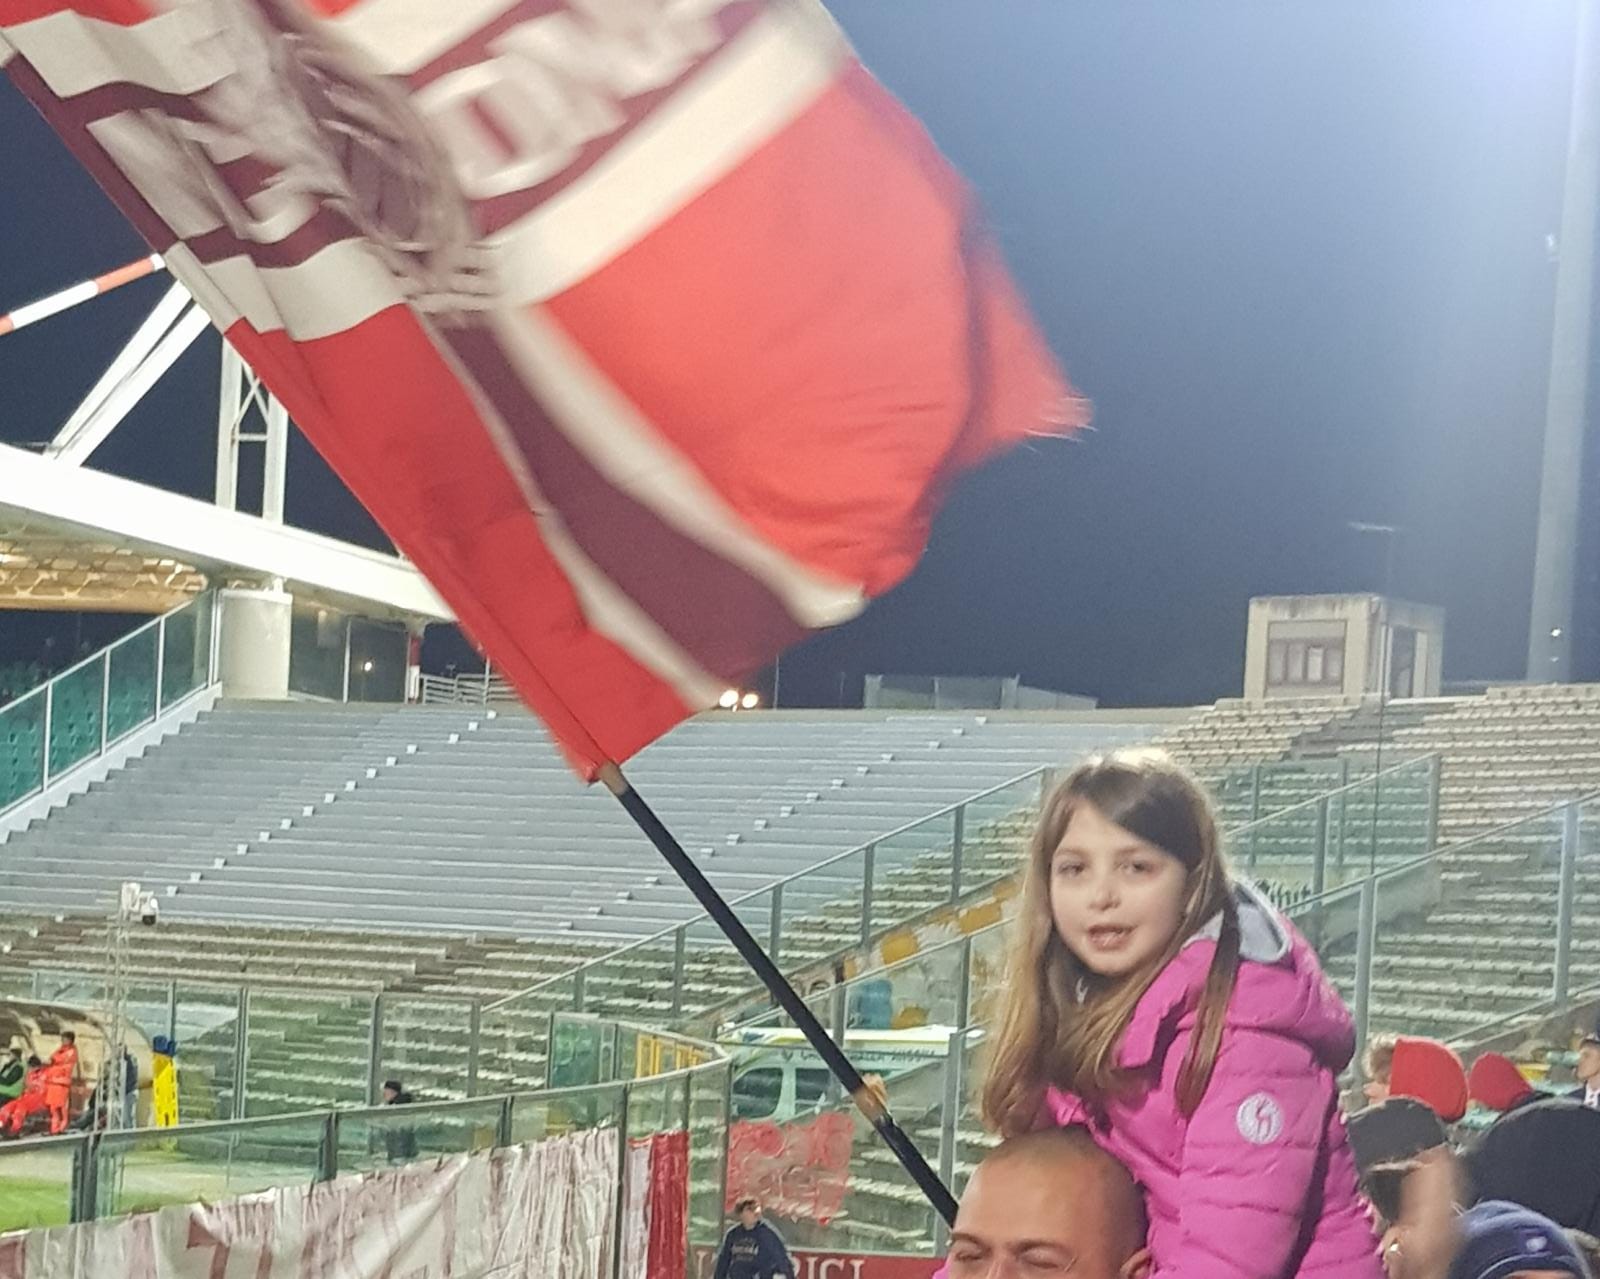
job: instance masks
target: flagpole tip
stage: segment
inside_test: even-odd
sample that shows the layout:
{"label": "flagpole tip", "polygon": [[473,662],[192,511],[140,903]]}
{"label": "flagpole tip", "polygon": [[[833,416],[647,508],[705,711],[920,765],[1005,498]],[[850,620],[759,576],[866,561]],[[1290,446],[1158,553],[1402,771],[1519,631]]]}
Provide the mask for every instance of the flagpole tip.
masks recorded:
{"label": "flagpole tip", "polygon": [[607,761],[600,765],[597,774],[597,779],[615,796],[619,797],[631,788],[620,768],[615,762]]}

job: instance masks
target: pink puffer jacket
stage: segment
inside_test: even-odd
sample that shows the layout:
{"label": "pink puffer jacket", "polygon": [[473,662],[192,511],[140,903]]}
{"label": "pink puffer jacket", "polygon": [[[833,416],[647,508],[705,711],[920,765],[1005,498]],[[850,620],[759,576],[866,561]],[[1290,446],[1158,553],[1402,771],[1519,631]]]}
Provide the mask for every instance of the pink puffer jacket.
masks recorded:
{"label": "pink puffer jacket", "polygon": [[1057,1123],[1088,1125],[1099,1144],[1125,1164],[1147,1194],[1155,1279],[1383,1279],[1376,1240],[1357,1189],[1357,1175],[1337,1097],[1336,1077],[1353,1056],[1354,1036],[1351,1016],[1322,972],[1312,948],[1252,889],[1238,888],[1242,961],[1212,1081],[1196,1114],[1185,1120],[1176,1103],[1176,1081],[1189,1044],[1221,920],[1195,936],[1153,984],[1136,1009],[1119,1052],[1123,1067],[1146,1072],[1159,1085],[1111,1104],[1097,1121],[1076,1097],[1053,1089],[1048,1100]]}

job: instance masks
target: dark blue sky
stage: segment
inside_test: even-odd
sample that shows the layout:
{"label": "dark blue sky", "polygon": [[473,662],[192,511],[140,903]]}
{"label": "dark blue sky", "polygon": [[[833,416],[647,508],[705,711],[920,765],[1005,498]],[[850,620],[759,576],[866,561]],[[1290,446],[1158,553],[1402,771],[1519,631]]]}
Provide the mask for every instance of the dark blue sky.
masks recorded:
{"label": "dark blue sky", "polygon": [[[831,0],[868,63],[916,112],[981,192],[1013,266],[1069,372],[1097,404],[1097,432],[1078,444],[1046,444],[995,464],[955,494],[917,576],[858,623],[815,641],[785,663],[784,697],[831,702],[842,670],[1010,674],[1123,703],[1197,702],[1239,691],[1246,600],[1253,594],[1376,588],[1382,555],[1345,528],[1351,518],[1404,524],[1400,590],[1449,610],[1448,678],[1517,678],[1523,665],[1554,269],[1547,238],[1558,230],[1573,29],[1570,0],[1347,0],[1337,4],[1210,0]],[[0,310],[137,254],[137,240],[10,89],[0,90]],[[162,287],[145,283],[82,312],[0,340],[0,439],[46,440]],[[215,353],[209,344],[97,455],[95,464],[197,493],[210,490]],[[374,531],[302,443],[291,475],[290,518],[310,526],[369,538]]]}

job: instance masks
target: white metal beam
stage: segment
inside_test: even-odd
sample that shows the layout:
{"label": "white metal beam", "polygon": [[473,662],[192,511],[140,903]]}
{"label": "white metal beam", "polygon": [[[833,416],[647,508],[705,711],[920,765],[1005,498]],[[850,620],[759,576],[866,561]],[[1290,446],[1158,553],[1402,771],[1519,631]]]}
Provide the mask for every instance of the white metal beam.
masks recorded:
{"label": "white metal beam", "polygon": [[307,589],[314,595],[342,597],[348,607],[363,606],[405,616],[441,621],[453,619],[449,609],[412,565],[401,559],[127,480],[0,444],[0,521],[11,511],[22,522],[81,530],[85,536],[166,555],[215,573],[283,579],[288,590]]}
{"label": "white metal beam", "polygon": [[90,413],[64,442],[59,435],[47,451],[48,456],[71,465],[81,465],[117,427],[156,383],[210,325],[209,316],[192,302],[179,320],[155,345],[149,353]]}
{"label": "white metal beam", "polygon": [[113,392],[133,374],[178,319],[192,299],[180,283],[174,282],[81,402],[45,450],[50,456],[62,456],[75,449],[75,443],[86,425]]}

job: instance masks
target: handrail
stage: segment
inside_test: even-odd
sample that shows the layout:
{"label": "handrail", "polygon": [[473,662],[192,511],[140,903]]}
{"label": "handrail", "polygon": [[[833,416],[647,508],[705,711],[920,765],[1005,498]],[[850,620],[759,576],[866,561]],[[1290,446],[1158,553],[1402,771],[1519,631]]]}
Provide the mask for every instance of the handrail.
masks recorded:
{"label": "handrail", "polygon": [[1235,827],[1226,832],[1230,840],[1249,834],[1266,823],[1277,821],[1288,815],[1302,810],[1315,808],[1336,798],[1359,789],[1373,786],[1384,778],[1421,764],[1442,760],[1442,752],[1434,752],[1416,756],[1384,769],[1380,772],[1366,776]]}
{"label": "handrail", "polygon": [[164,622],[183,610],[192,606],[208,592],[202,592],[130,631],[43,680],[32,688],[0,706],[0,714],[41,693],[51,685],[60,682],[92,663],[103,662],[107,652],[121,647],[147,631],[160,628]]}
{"label": "handrail", "polygon": [[[1600,798],[1600,789],[1595,789],[1495,827],[1467,840],[1436,844],[1429,852],[1327,890],[1313,897],[1306,898],[1283,910],[1286,917],[1293,918],[1309,912],[1317,906],[1342,896],[1359,895],[1369,880],[1374,884],[1391,877],[1403,875],[1446,854],[1453,854],[1504,834],[1516,828],[1560,813],[1572,804],[1580,804]],[[829,988],[829,996],[836,989],[847,989],[870,980],[879,980],[955,948],[969,945],[1008,926],[1011,919],[1003,919],[920,950],[906,958],[858,974]],[[731,1023],[727,1028],[732,1032],[755,1024],[774,1013],[768,1011],[741,1022]],[[1530,1011],[1538,1009],[1536,1003],[1528,1005]],[[1320,803],[1324,797],[1319,797],[1310,803]],[[1506,1020],[1523,1014],[1508,1014]],[[1593,989],[1600,994],[1600,982]],[[730,999],[724,1007],[736,1002]]]}
{"label": "handrail", "polygon": [[[1055,771],[1054,766],[1041,766],[932,812],[823,861],[773,881],[730,902],[735,908],[770,894],[802,878],[826,871],[829,867],[908,832],[947,817],[970,804]],[[485,1013],[492,1013],[514,1002],[528,998],[644,948],[662,945],[678,932],[705,923],[710,916],[701,913],[556,975],[482,1006]],[[1374,785],[1383,778],[1441,757],[1435,753],[1406,760],[1389,768],[1227,831],[1230,841],[1259,830],[1263,824],[1281,819],[1286,814],[1317,805],[1364,786]]]}
{"label": "handrail", "polygon": [[1305,912],[1312,907],[1341,895],[1360,891],[1362,884],[1370,880],[1374,885],[1387,878],[1404,874],[1446,853],[1454,854],[1504,834],[1520,826],[1558,814],[1574,804],[1582,804],[1600,798],[1600,789],[1594,789],[1569,798],[1495,827],[1464,840],[1438,844],[1428,852],[1353,880],[1297,902],[1287,913],[1291,915]]}
{"label": "handrail", "polygon": [[[1040,766],[999,784],[973,794],[824,860],[780,878],[730,901],[729,905],[734,908],[769,894],[804,877],[808,877],[917,828],[954,814],[965,806],[1035,778],[1040,778],[1054,771],[1054,766]],[[589,961],[574,968],[484,1005],[483,1012],[488,1013],[573,978],[579,973],[616,960],[625,955],[661,943],[678,932],[704,923],[711,917],[703,912]]]}
{"label": "handrail", "polygon": [[[166,1127],[114,1129],[32,1138],[0,1146],[0,1169],[9,1155],[39,1152],[73,1152],[73,1172],[61,1185],[69,1197],[71,1220],[84,1221],[98,1217],[95,1192],[99,1155],[151,1140],[170,1141],[192,1136],[218,1138],[316,1127],[320,1133],[315,1181],[325,1181],[339,1175],[341,1128],[354,1122],[383,1120],[414,1129],[436,1119],[486,1110],[498,1110],[493,1146],[513,1144],[514,1122],[522,1104],[540,1105],[577,1097],[619,1099],[610,1120],[625,1137],[630,1129],[631,1100],[640,1089],[668,1089],[683,1083],[685,1108],[667,1124],[691,1126],[690,1103],[695,1094],[692,1080],[701,1076],[729,1076],[733,1060],[719,1045],[678,1034],[665,1034],[620,1021],[596,1018],[599,1024],[636,1034],[673,1039],[698,1051],[705,1059],[695,1064],[650,1074],[554,1088],[517,1090],[458,1100],[420,1101],[398,1108],[380,1105],[345,1108],[322,1108],[226,1120],[202,1120]],[[718,1090],[722,1098],[721,1126],[724,1136],[731,1115],[726,1084]],[[434,1158],[437,1151],[413,1159]],[[454,1153],[469,1153],[469,1146]]]}
{"label": "handrail", "polygon": [[[166,716],[198,698],[218,683],[217,648],[220,614],[215,592],[207,589],[81,659],[0,707],[0,717],[37,698],[42,705],[37,777],[22,780],[25,788],[8,787],[8,796],[0,805],[0,817],[24,811],[23,807],[49,795],[52,785],[97,760],[104,759],[114,745],[120,745],[135,733],[161,723]],[[57,765],[52,750],[56,741],[54,717],[58,688],[84,671],[98,666],[99,744]],[[117,654],[151,631],[155,635],[151,678],[153,697],[135,721],[119,725],[117,733],[111,733],[113,668]],[[204,673],[197,683],[187,681],[168,698],[165,679],[169,623],[208,602],[212,605],[204,617],[193,619],[196,643],[205,643]]]}

